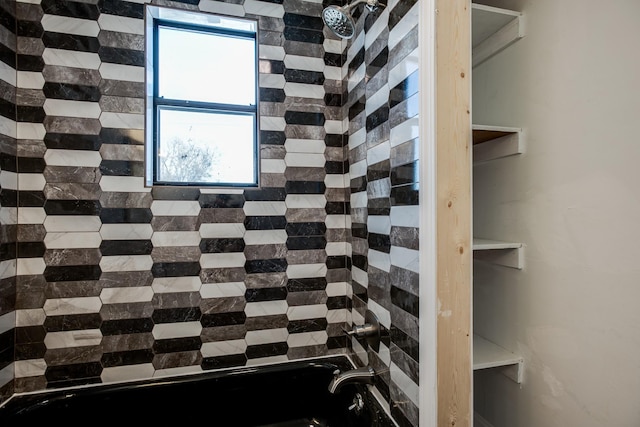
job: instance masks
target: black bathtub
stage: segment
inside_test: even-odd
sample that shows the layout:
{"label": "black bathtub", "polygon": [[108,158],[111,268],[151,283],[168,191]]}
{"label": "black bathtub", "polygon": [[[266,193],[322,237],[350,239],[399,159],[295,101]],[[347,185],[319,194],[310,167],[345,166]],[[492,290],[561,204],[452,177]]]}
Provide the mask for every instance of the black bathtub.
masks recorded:
{"label": "black bathtub", "polygon": [[[58,421],[66,426],[85,425],[152,425],[163,426],[178,422],[187,426],[243,427],[385,427],[396,426],[364,384],[347,384],[334,394],[329,393],[328,386],[336,369],[343,371],[352,369],[353,365],[347,357],[338,356],[255,367],[246,367],[184,376],[124,383],[99,385],[15,395],[0,408],[0,426],[35,425],[24,422],[47,423]],[[360,400],[365,404],[361,410],[353,405]]]}

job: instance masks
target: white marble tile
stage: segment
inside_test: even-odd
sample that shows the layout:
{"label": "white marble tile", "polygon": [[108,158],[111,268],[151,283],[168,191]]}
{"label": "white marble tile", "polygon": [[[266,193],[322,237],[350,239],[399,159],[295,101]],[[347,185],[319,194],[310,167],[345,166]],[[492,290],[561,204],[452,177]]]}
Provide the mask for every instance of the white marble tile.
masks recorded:
{"label": "white marble tile", "polygon": [[349,170],[351,178],[352,179],[360,177],[366,176],[367,172],[367,165],[366,158],[362,160],[351,164]]}
{"label": "white marble tile", "polygon": [[336,310],[329,310],[326,316],[327,322],[331,324],[348,322],[349,318],[349,311],[346,309],[338,309]]}
{"label": "white marble tile", "polygon": [[95,53],[68,50],[49,48],[45,48],[42,57],[46,65],[53,65],[76,68],[93,69],[97,70],[100,66],[101,62],[99,55]]}
{"label": "white marble tile", "polygon": [[238,253],[224,253],[202,254],[199,261],[202,268],[225,268],[244,267],[246,260],[243,251]]}
{"label": "white marble tile", "polygon": [[151,239],[154,247],[181,247],[198,246],[201,240],[199,232],[195,231],[171,231],[163,232],[155,231]]}
{"label": "white marble tile", "polygon": [[49,249],[84,248],[99,248],[102,241],[101,236],[99,232],[70,232],[66,231],[64,232],[48,232],[44,239],[45,246]]}
{"label": "white marble tile", "polygon": [[200,336],[203,327],[199,321],[192,321],[190,322],[167,323],[163,324],[155,324],[152,331],[152,335],[156,340]]}
{"label": "white marble tile", "polygon": [[132,18],[114,15],[105,14],[101,14],[98,20],[98,24],[102,30],[133,34],[144,35],[144,20],[142,19]]}
{"label": "white marble tile", "polygon": [[349,138],[348,146],[350,150],[352,150],[366,142],[366,135],[367,137],[366,129],[364,126],[357,131],[350,135]]}
{"label": "white marble tile", "polygon": [[57,316],[81,314],[99,313],[102,306],[102,303],[99,297],[95,296],[96,297],[59,298],[57,299],[47,299],[44,304],[43,308],[47,316]]}
{"label": "white marble tile", "polygon": [[281,4],[265,2],[261,1],[253,0],[244,0],[244,8],[246,13],[261,16],[266,16],[276,18],[280,18],[284,17],[284,8]]}
{"label": "white marble tile", "polygon": [[326,331],[316,331],[312,332],[309,332],[290,334],[287,340],[287,343],[290,348],[310,346],[319,345],[323,345],[327,343],[328,336]]}
{"label": "white marble tile", "polygon": [[27,360],[20,360],[15,362],[15,378],[23,378],[39,376],[44,376],[46,371],[47,365],[46,361],[43,359],[31,359]]}
{"label": "white marble tile", "polygon": [[47,150],[43,158],[48,166],[70,166],[93,167],[99,167],[102,159],[99,152],[95,151],[58,149],[47,149]]}
{"label": "white marble tile", "polygon": [[260,129],[264,131],[284,131],[286,126],[286,122],[284,117],[267,116],[260,116]]}
{"label": "white marble tile", "polygon": [[375,111],[382,106],[387,105],[389,101],[390,87],[389,85],[385,84],[375,93],[367,97],[365,108],[365,114],[369,115]]}
{"label": "white marble tile", "polygon": [[368,252],[368,264],[378,269],[386,272],[390,272],[391,264],[391,259],[389,254],[375,250],[369,249]]}
{"label": "white marble tile", "polygon": [[22,89],[36,89],[38,90],[44,87],[45,80],[41,72],[17,71],[17,86]]}
{"label": "white marble tile", "polygon": [[[46,184],[46,180],[42,174],[30,173],[21,173],[18,177],[18,189],[21,191],[42,191]],[[3,188],[8,188],[3,185],[2,189]],[[0,176],[5,175],[1,174]]]}
{"label": "white marble tile", "polygon": [[325,250],[328,256],[346,256],[347,254],[347,246],[346,242],[328,242],[326,245]]}
{"label": "white marble tile", "polygon": [[147,240],[151,238],[153,233],[152,225],[148,224],[126,224],[103,224],[100,230],[100,234],[104,240]]}
{"label": "white marble tile", "polygon": [[200,294],[202,298],[224,298],[245,296],[246,288],[244,282],[229,282],[227,283],[211,283],[203,284],[200,289]]}
{"label": "white marble tile", "polygon": [[117,112],[102,112],[100,116],[100,122],[103,127],[121,129],[144,129],[145,125],[145,118],[144,114],[121,113]]}
{"label": "white marble tile", "polygon": [[326,205],[326,199],[324,195],[317,195],[295,194],[287,194],[285,201],[287,208],[293,209],[296,208],[324,208]]}
{"label": "white marble tile", "polygon": [[408,227],[413,227],[417,228],[421,225],[419,224],[420,212],[420,206],[392,206],[390,212],[390,219],[391,225],[395,226]]}
{"label": "white marble tile", "polygon": [[315,99],[324,99],[325,94],[325,90],[323,86],[315,85],[311,84],[299,83],[287,82],[284,87],[285,94],[290,97],[297,97]]}
{"label": "white marble tile", "polygon": [[101,189],[105,192],[150,192],[152,188],[145,187],[143,177],[129,176],[102,176],[100,182]]}
{"label": "white marble tile", "polygon": [[4,279],[7,278],[16,276],[17,264],[17,259],[11,259],[13,260],[0,261],[0,279]]}
{"label": "white marble tile", "polygon": [[346,45],[349,41],[341,39],[325,38],[323,43],[323,47],[325,52],[332,53],[337,53],[339,54],[343,52]]}
{"label": "white marble tile", "polygon": [[338,188],[342,189],[349,188],[350,184],[350,178],[349,174],[339,175],[341,174],[327,174],[325,177],[324,182],[327,188]]}
{"label": "white marble tile", "polygon": [[96,102],[91,102],[75,101],[55,99],[47,99],[44,103],[43,107],[46,114],[53,116],[73,117],[84,118],[99,118],[101,113],[100,105]]}
{"label": "white marble tile", "polygon": [[392,50],[397,44],[401,42],[414,27],[418,25],[419,17],[419,5],[417,2],[405,15],[400,22],[398,22],[390,32],[389,37],[388,46],[389,44],[389,50]]}
{"label": "white marble tile", "polygon": [[[360,82],[366,78],[366,66],[363,62],[363,64],[357,68],[349,78],[347,82],[347,91],[353,91]],[[393,87],[395,86],[390,86]]]}
{"label": "white marble tile", "polygon": [[419,274],[419,251],[396,246],[392,246],[390,255],[391,257],[391,263],[395,266],[415,272]]}
{"label": "white marble tile", "polygon": [[100,217],[96,216],[80,215],[48,215],[44,221],[45,230],[49,233],[56,232],[86,232],[99,231],[102,224]]}
{"label": "white marble tile", "polygon": [[[46,129],[42,123],[35,123],[19,122],[16,127],[17,131],[17,138],[22,139],[42,140],[46,134]],[[4,133],[9,136],[13,136],[10,133]]]}
{"label": "white marble tile", "polygon": [[243,207],[244,212],[246,216],[280,216],[285,215],[287,209],[287,205],[283,202],[275,201],[246,201]]}
{"label": "white marble tile", "polygon": [[368,287],[368,277],[367,273],[360,269],[356,267],[352,267],[352,273],[351,271],[352,279],[354,280],[365,288]]}
{"label": "white marble tile", "polygon": [[[17,207],[0,207],[0,224],[7,224],[5,225],[23,223],[18,221],[19,215]],[[24,208],[19,208],[21,212]]]}
{"label": "white marble tile", "polygon": [[342,68],[338,67],[326,66],[323,72],[325,77],[325,79],[330,80],[342,81],[344,77]]}
{"label": "white marble tile", "polygon": [[34,275],[43,274],[45,270],[46,266],[43,258],[18,258],[16,266],[16,275],[20,276],[25,275]]}
{"label": "white marble tile", "polygon": [[247,331],[245,338],[247,345],[257,345],[280,342],[286,342],[289,335],[287,328],[280,328],[278,329],[271,329],[251,331]]}
{"label": "white marble tile", "polygon": [[348,121],[346,118],[344,121],[334,120],[326,120],[324,126],[326,133],[333,134],[343,134],[348,128]]}
{"label": "white marble tile", "polygon": [[102,256],[99,264],[102,271],[105,272],[146,271],[151,269],[153,265],[153,260],[150,255],[121,255],[117,256]]}
{"label": "white marble tile", "polygon": [[14,87],[16,86],[17,80],[16,70],[3,62],[0,61],[0,80],[2,80]]}
{"label": "white marble tile", "polygon": [[240,238],[244,236],[245,232],[244,224],[240,223],[204,223],[200,225],[199,231],[201,238]]}
{"label": "white marble tile", "polygon": [[198,201],[187,201],[165,200],[154,200],[151,205],[151,210],[154,216],[197,216],[201,209],[200,205]]}
{"label": "white marble tile", "polygon": [[346,282],[331,282],[328,283],[325,291],[328,297],[345,296],[347,295],[347,288],[350,287],[350,284]]}
{"label": "white marble tile", "polygon": [[408,120],[407,120],[395,127],[391,128],[390,133],[390,142],[392,147],[394,147],[413,139],[419,137],[419,117],[415,116]]}
{"label": "white marble tile", "polygon": [[207,342],[202,344],[200,351],[203,357],[214,357],[238,354],[243,354],[247,347],[247,343],[243,340],[231,340],[229,341]]}
{"label": "white marble tile", "polygon": [[286,272],[289,279],[303,278],[322,277],[326,276],[327,270],[326,264],[317,263],[315,264],[302,264],[288,265]]}
{"label": "white marble tile", "polygon": [[325,224],[328,229],[339,229],[350,228],[351,224],[350,217],[346,215],[327,215],[325,220]]}
{"label": "white marble tile", "polygon": [[18,174],[16,173],[5,170],[0,172],[0,188],[10,190],[18,190]]}
{"label": "white marble tile", "polygon": [[131,287],[109,288],[103,288],[100,294],[100,298],[104,304],[134,303],[141,302],[148,302],[152,301],[154,293],[152,288],[148,286],[144,286],[140,287]]}
{"label": "white marble tile", "polygon": [[266,173],[281,174],[285,172],[286,168],[286,164],[284,159],[261,159],[261,173]]}
{"label": "white marble tile", "polygon": [[46,14],[41,18],[40,22],[45,31],[50,32],[92,37],[97,37],[100,31],[100,26],[96,21],[57,15]]}
{"label": "white marble tile", "polygon": [[352,193],[350,197],[350,203],[352,208],[365,208],[367,207],[368,199],[366,191],[362,191],[357,193]]}
{"label": "white marble tile", "polygon": [[374,215],[370,215],[367,219],[367,226],[368,232],[386,235],[389,235],[391,231],[391,222],[389,216]]}
{"label": "white marble tile", "polygon": [[3,116],[0,116],[0,133],[4,135],[8,136],[12,138],[18,138],[18,124],[14,121]]}
{"label": "white marble tile", "polygon": [[285,164],[290,167],[316,167],[320,168],[324,167],[326,160],[324,154],[308,153],[287,153],[285,156]]}
{"label": "white marble tile", "polygon": [[153,377],[155,370],[152,363],[145,363],[143,364],[138,364],[104,368],[102,369],[100,378],[103,383],[108,383],[123,382],[127,381],[149,379]]}
{"label": "white marble tile", "polygon": [[385,141],[377,145],[371,149],[367,151],[367,165],[373,165],[382,161],[389,160],[391,155],[391,146],[389,141]]}
{"label": "white marble tile", "polygon": [[257,302],[247,303],[244,311],[247,317],[257,317],[264,316],[279,315],[286,314],[288,306],[287,301],[265,301],[263,302]]}
{"label": "white marble tile", "polygon": [[259,45],[259,59],[276,60],[284,60],[285,56],[285,51],[282,46],[264,45]]}
{"label": "white marble tile", "polygon": [[391,318],[390,313],[388,310],[381,306],[372,299],[370,298],[368,301],[368,308],[375,314],[381,324],[388,329],[392,328],[391,327]]}
{"label": "white marble tile", "polygon": [[268,74],[261,73],[259,76],[259,88],[269,88],[282,89],[285,87],[286,81],[283,75],[279,74]]}
{"label": "white marble tile", "polygon": [[325,67],[325,63],[323,58],[318,58],[312,57],[287,54],[284,59],[284,63],[287,69],[292,69],[322,72]]}
{"label": "white marble tile", "polygon": [[107,63],[101,63],[99,70],[100,74],[103,79],[136,82],[145,82],[145,71],[144,67]]}
{"label": "white marble tile", "polygon": [[167,293],[194,292],[201,292],[202,282],[198,276],[184,276],[182,277],[164,277],[154,278],[151,286],[154,292],[158,294]]}
{"label": "white marble tile", "polygon": [[325,142],[321,140],[301,139],[287,138],[285,142],[285,148],[288,153],[309,153],[324,154],[326,147]]}
{"label": "white marble tile", "polygon": [[246,245],[254,245],[277,244],[285,244],[287,239],[287,235],[285,230],[250,230],[245,233],[244,240]]}
{"label": "white marble tile", "polygon": [[15,327],[39,326],[44,324],[46,320],[46,314],[42,308],[38,308],[36,309],[22,309],[14,311],[15,317]]}
{"label": "white marble tile", "polygon": [[302,320],[320,318],[326,318],[328,311],[326,304],[318,304],[316,305],[311,305],[297,306],[289,307],[287,311],[287,316],[290,321],[297,320]]}
{"label": "white marble tile", "polygon": [[209,0],[200,0],[198,5],[198,9],[203,12],[208,12],[225,15],[243,17],[245,14],[244,7],[240,4],[234,4],[217,1]]}
{"label": "white marble tile", "polygon": [[13,329],[17,326],[16,311],[12,311],[4,314],[0,317],[0,335]]}
{"label": "white marble tile", "polygon": [[389,71],[389,75],[388,82],[389,87],[394,87],[400,83],[404,80],[410,75],[418,69],[419,65],[419,48],[417,48],[410,53],[399,63]]}
{"label": "white marble tile", "polygon": [[395,363],[390,363],[390,378],[416,406],[419,405],[419,386],[400,369]]}

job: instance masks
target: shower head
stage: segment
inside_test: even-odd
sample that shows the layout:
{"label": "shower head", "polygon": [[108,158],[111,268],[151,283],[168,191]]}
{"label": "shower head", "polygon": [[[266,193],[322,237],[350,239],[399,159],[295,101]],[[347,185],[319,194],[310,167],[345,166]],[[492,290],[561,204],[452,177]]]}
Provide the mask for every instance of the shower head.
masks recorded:
{"label": "shower head", "polygon": [[379,7],[384,6],[376,0],[356,0],[353,2],[341,7],[332,5],[325,8],[322,13],[322,18],[325,24],[331,31],[339,37],[344,39],[348,39],[352,38],[355,32],[355,22],[351,14],[351,10],[361,3],[366,3],[366,8],[371,12],[376,12]]}

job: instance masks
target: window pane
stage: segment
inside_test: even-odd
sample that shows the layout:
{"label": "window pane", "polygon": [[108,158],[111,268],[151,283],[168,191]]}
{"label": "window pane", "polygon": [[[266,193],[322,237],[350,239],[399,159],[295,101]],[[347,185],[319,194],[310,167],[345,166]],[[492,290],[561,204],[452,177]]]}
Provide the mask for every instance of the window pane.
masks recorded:
{"label": "window pane", "polygon": [[255,105],[256,64],[255,40],[198,31],[160,26],[158,30],[158,82],[159,96],[166,98],[238,105]]}
{"label": "window pane", "polygon": [[159,108],[158,165],[157,169],[158,181],[165,182],[192,183],[215,183],[256,184],[254,130],[254,116],[247,114],[231,114],[219,112],[203,112],[195,110],[179,110],[167,108]]}

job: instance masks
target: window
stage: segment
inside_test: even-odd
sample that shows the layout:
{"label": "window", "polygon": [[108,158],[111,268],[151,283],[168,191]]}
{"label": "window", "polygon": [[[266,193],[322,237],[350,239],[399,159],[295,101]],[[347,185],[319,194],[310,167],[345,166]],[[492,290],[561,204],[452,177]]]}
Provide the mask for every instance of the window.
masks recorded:
{"label": "window", "polygon": [[147,62],[146,75],[146,185],[234,186],[253,187],[258,185],[259,172],[257,130],[257,107],[258,103],[256,21],[152,6],[147,6],[146,35]]}

